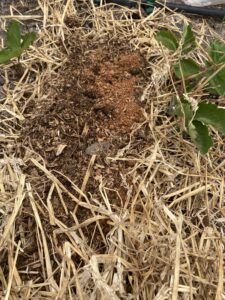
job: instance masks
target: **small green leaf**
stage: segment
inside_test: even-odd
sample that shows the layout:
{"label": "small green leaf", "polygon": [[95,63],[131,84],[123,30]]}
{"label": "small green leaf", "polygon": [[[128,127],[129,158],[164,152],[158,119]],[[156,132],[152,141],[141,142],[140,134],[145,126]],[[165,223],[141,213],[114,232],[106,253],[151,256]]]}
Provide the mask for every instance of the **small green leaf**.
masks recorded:
{"label": "small green leaf", "polygon": [[17,57],[21,55],[22,51],[20,48],[15,48],[17,49],[4,49],[0,51],[0,64],[4,64],[9,63],[12,58]]}
{"label": "small green leaf", "polygon": [[[21,36],[20,29],[20,25],[17,21],[13,20],[14,21],[11,21],[8,27],[6,37],[6,48],[0,51],[0,64],[4,64],[10,62],[11,59],[15,57],[19,57],[25,49],[29,47],[31,43],[35,40],[35,36],[36,37],[34,32],[28,33],[23,36]],[[21,42],[22,39],[22,44]]]}
{"label": "small green leaf", "polygon": [[184,28],[183,36],[182,41],[182,54],[186,54],[195,49],[196,45],[196,42],[195,37],[190,25],[186,25]]}
{"label": "small green leaf", "polygon": [[209,103],[200,103],[196,112],[194,119],[199,121],[205,124],[206,125],[210,125],[214,127],[219,131],[223,133],[225,133],[225,109],[221,108],[220,109],[217,105]]}
{"label": "small green leaf", "polygon": [[6,47],[11,49],[20,48],[20,42],[21,38],[20,31],[20,25],[17,21],[13,20],[14,21],[11,21],[7,29],[6,40]]}
{"label": "small green leaf", "polygon": [[200,69],[198,65],[193,59],[189,58],[187,59],[181,59],[178,64],[174,65],[174,70],[175,74],[178,78],[182,78],[182,76],[185,78],[187,78],[191,76],[199,73]]}
{"label": "small green leaf", "polygon": [[178,42],[176,37],[172,32],[168,31],[160,30],[162,31],[157,32],[155,36],[156,40],[161,43],[170,50],[175,51],[178,47]]}
{"label": "small green leaf", "polygon": [[210,46],[208,53],[213,63],[218,64],[225,62],[225,43],[223,43],[219,41],[213,41]]}
{"label": "small green leaf", "polygon": [[[212,60],[206,61],[206,63],[207,71],[206,76],[211,78],[209,82],[209,88],[213,89],[216,93],[224,97],[225,93],[225,44],[219,41],[215,41],[211,43],[210,48],[208,52],[211,59]],[[219,73],[218,69],[220,69]]]}
{"label": "small green leaf", "polygon": [[188,133],[190,136],[195,145],[196,145],[202,154],[206,154],[208,152],[209,148],[213,146],[213,142],[211,136],[210,138],[209,132],[207,126],[201,123],[200,121],[194,120],[194,121],[190,123],[188,129]]}
{"label": "small green leaf", "polygon": [[11,51],[10,49],[3,49],[5,50],[1,50],[0,53],[0,64],[6,64],[10,63],[10,59],[12,58]]}
{"label": "small green leaf", "polygon": [[22,50],[24,50],[28,48],[34,41],[36,38],[36,34],[33,32],[31,32],[26,34],[22,37],[22,41],[23,39],[21,46]]}
{"label": "small green leaf", "polygon": [[213,75],[214,72],[215,74],[212,78],[211,78],[209,82],[211,86],[219,95],[224,96],[225,94],[225,68],[222,68],[221,71],[220,71],[216,74],[216,69],[213,73],[212,71],[210,72],[209,70],[209,76]]}

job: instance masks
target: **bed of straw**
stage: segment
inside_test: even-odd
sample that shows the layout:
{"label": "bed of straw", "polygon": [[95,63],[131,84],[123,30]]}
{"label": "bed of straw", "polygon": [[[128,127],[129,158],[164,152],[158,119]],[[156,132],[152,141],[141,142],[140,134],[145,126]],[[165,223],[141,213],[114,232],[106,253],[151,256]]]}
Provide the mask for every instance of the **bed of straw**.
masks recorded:
{"label": "bed of straw", "polygon": [[[117,6],[95,7],[91,1],[52,1],[38,0],[38,10],[25,15],[12,8],[10,15],[1,15],[1,29],[5,29],[10,19],[17,19],[25,32],[30,21],[36,22],[37,39],[21,58],[1,67],[0,140],[0,298],[6,300],[27,299],[134,300],[199,299],[225,299],[224,287],[225,199],[224,191],[225,157],[225,138],[213,130],[214,146],[207,155],[201,156],[191,141],[180,132],[181,123],[168,114],[172,98],[182,91],[180,82],[175,82],[170,68],[177,58],[155,40],[154,35],[159,29],[168,29],[178,33],[182,31],[183,25],[191,22],[197,39],[198,47],[194,55],[201,65],[207,56],[206,50],[212,38],[223,39],[203,20],[193,21],[180,14],[157,9],[150,16],[144,16],[141,10],[134,11]],[[195,100],[208,99],[200,84],[191,96]],[[223,98],[211,100],[223,106],[225,102]]]}

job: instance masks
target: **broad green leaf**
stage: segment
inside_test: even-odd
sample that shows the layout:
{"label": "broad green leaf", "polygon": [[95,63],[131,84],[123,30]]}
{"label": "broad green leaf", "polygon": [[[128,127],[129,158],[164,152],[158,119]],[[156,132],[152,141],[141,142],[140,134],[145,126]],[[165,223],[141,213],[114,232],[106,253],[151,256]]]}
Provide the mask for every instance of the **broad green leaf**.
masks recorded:
{"label": "broad green leaf", "polygon": [[13,20],[14,21],[11,21],[7,29],[6,38],[6,47],[11,49],[20,48],[21,35],[20,34],[20,25],[17,21]]}
{"label": "broad green leaf", "polygon": [[0,64],[4,64],[9,62],[12,57],[11,49],[4,49],[0,51]]}
{"label": "broad green leaf", "polygon": [[178,47],[178,42],[176,37],[172,32],[168,31],[160,30],[162,31],[157,32],[155,36],[156,40],[161,43],[170,50],[175,51]]}
{"label": "broad green leaf", "polygon": [[[6,48],[0,51],[0,64],[4,64],[10,62],[11,59],[15,57],[19,57],[22,53],[22,51],[29,47],[31,43],[35,40],[35,33],[31,32],[26,34],[22,37],[21,38],[20,29],[20,25],[17,21],[13,20],[14,21],[11,21],[8,27],[6,37]],[[21,44],[21,40],[22,38],[22,42]]]}
{"label": "broad green leaf", "polygon": [[190,123],[188,129],[188,133],[190,136],[195,145],[196,145],[202,154],[206,154],[208,152],[209,148],[213,146],[213,142],[209,134],[209,132],[207,126],[201,123],[200,121],[194,120],[194,121]]}
{"label": "broad green leaf", "polygon": [[196,45],[195,37],[190,25],[186,25],[184,28],[183,36],[182,41],[182,54],[186,54],[195,49]]}
{"label": "broad green leaf", "polygon": [[182,78],[182,76],[185,78],[187,78],[191,76],[199,73],[200,69],[198,65],[193,59],[189,58],[187,59],[181,59],[178,64],[174,65],[174,70],[175,74],[178,78]]}
{"label": "broad green leaf", "polygon": [[[211,43],[210,48],[208,52],[211,59],[210,61],[206,61],[206,66],[208,69],[206,76],[211,77],[213,78],[209,81],[210,87],[211,88],[213,88],[219,95],[224,96],[225,94],[225,44],[219,41],[215,41]],[[220,67],[221,69],[218,73],[217,71]],[[221,65],[222,67],[224,63],[224,67],[221,68]]]}
{"label": "broad green leaf", "polygon": [[15,48],[17,49],[4,49],[1,51],[0,52],[0,64],[4,64],[9,63],[12,58],[17,57],[21,55],[22,51],[20,48]]}
{"label": "broad green leaf", "polygon": [[218,64],[225,62],[225,43],[223,43],[219,41],[215,41],[211,43],[210,48],[208,52],[209,55],[213,63]]}
{"label": "broad green leaf", "polygon": [[22,37],[22,41],[23,39],[21,46],[22,50],[24,50],[28,48],[34,41],[36,38],[36,34],[33,32],[31,32],[26,34]]}
{"label": "broad green leaf", "polygon": [[[210,85],[219,95],[224,96],[225,94],[225,66],[224,68],[211,78],[210,82],[209,80]],[[210,76],[214,74],[216,72],[209,71]]]}
{"label": "broad green leaf", "polygon": [[194,119],[199,121],[205,124],[206,125],[210,125],[214,127],[219,131],[223,133],[225,133],[225,109],[221,108],[220,109],[217,105],[209,103],[200,103],[198,109],[195,114]]}

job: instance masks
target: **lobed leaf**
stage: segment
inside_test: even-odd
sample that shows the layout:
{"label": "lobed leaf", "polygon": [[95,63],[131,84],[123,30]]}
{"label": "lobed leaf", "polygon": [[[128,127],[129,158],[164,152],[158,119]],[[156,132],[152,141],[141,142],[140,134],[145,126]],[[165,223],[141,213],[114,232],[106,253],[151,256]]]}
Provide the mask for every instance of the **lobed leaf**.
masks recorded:
{"label": "lobed leaf", "polygon": [[213,146],[213,142],[208,130],[207,126],[201,123],[200,121],[194,120],[194,121],[190,123],[188,129],[188,133],[190,136],[194,144],[195,144],[202,154],[206,154],[208,152],[209,148]]}
{"label": "lobed leaf", "polygon": [[176,37],[172,32],[168,31],[160,30],[162,31],[157,32],[155,36],[155,37],[157,41],[162,43],[162,45],[175,52],[177,50],[178,46],[178,42]]}
{"label": "lobed leaf", "polygon": [[17,21],[13,20],[14,21],[11,21],[7,29],[6,38],[6,47],[12,49],[20,48],[21,42],[20,25]]}
{"label": "lobed leaf", "polygon": [[219,131],[223,133],[225,133],[225,109],[221,108],[220,109],[217,105],[209,103],[200,103],[196,112],[194,119],[203,123],[206,125],[210,125],[214,127]]}
{"label": "lobed leaf", "polygon": [[21,49],[23,50],[27,49],[34,41],[36,38],[36,34],[33,32],[32,32],[25,34],[22,38],[23,42],[22,40]]}
{"label": "lobed leaf", "polygon": [[[22,54],[23,50],[27,49],[33,42],[35,40],[36,36],[34,32],[28,33],[23,36],[21,36],[20,29],[20,25],[17,21],[13,20],[14,21],[11,21],[8,27],[6,37],[6,48],[0,51],[0,64],[4,64],[10,62],[11,58],[18,57]],[[21,42],[22,39],[22,44]]]}
{"label": "lobed leaf", "polygon": [[225,62],[225,44],[221,42],[216,40],[211,43],[208,53],[211,59],[214,64],[219,64],[223,62]]}
{"label": "lobed leaf", "polygon": [[189,58],[187,59],[181,59],[175,66],[174,64],[174,69],[175,75],[179,78],[183,78],[181,77],[187,78],[193,75],[198,74],[200,70],[199,66],[193,59]]}
{"label": "lobed leaf", "polygon": [[[222,70],[217,73],[211,78],[209,82],[211,86],[219,95],[224,96],[225,94],[225,68],[222,69]],[[209,76],[214,75],[212,74],[216,72],[209,71]]]}
{"label": "lobed leaf", "polygon": [[4,49],[0,51],[0,64],[5,64],[9,63],[12,58],[17,57],[21,55],[22,51],[20,48],[16,48],[14,49]]}
{"label": "lobed leaf", "polygon": [[187,54],[196,48],[196,42],[195,37],[190,25],[188,25],[184,26],[184,28],[182,42],[182,54]]}

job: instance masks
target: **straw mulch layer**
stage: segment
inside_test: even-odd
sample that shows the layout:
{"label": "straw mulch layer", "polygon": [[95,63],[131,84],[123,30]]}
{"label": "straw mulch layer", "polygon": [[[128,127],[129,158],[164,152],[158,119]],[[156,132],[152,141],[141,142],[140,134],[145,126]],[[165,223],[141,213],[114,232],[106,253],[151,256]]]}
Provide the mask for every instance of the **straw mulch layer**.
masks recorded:
{"label": "straw mulch layer", "polygon": [[[177,58],[158,44],[154,38],[154,33],[161,28],[169,28],[173,31],[180,32],[184,23],[191,21],[181,15],[157,10],[150,16],[133,20],[133,12],[122,7],[95,8],[92,2],[80,1],[74,6],[73,1],[48,1],[38,0],[40,15],[18,16],[22,23],[33,19],[38,22],[38,38],[33,46],[16,62],[1,67],[1,97],[0,112],[1,116],[0,205],[0,294],[3,299],[146,299],[225,299],[224,288],[224,235],[225,207],[224,184],[224,137],[213,131],[214,146],[208,155],[202,157],[191,142],[180,131],[181,124],[167,113],[171,102],[178,90],[182,92],[182,83],[173,81],[171,66]],[[198,49],[195,57],[201,65],[207,54],[205,50],[213,37],[223,39],[204,22],[192,22],[198,41]],[[209,96],[199,88],[190,96],[197,101]],[[1,22],[2,29],[13,16],[3,16]],[[213,99],[222,106],[225,99]]]}

